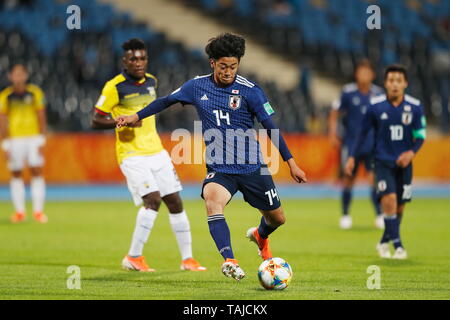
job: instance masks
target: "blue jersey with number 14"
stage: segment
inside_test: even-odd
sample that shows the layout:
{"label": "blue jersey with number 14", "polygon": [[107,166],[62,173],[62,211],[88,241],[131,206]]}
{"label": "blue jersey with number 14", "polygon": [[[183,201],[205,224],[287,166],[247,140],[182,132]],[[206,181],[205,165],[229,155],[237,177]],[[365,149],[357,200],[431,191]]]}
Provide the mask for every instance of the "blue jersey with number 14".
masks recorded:
{"label": "blue jersey with number 14", "polygon": [[260,147],[253,130],[255,118],[260,122],[268,119],[274,112],[265,94],[259,86],[238,75],[230,85],[224,87],[218,86],[211,74],[197,77],[186,82],[169,96],[173,100],[186,104],[190,104],[195,106],[199,117],[202,122],[202,130],[206,148],[206,164],[210,171],[232,174],[247,174],[258,170],[263,163]]}

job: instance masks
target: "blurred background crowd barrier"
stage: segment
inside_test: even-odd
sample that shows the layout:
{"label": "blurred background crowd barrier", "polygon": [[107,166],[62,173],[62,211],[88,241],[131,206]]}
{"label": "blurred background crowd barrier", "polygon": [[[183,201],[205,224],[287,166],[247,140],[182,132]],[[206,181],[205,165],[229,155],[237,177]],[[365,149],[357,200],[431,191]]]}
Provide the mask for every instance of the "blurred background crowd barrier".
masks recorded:
{"label": "blurred background crowd barrier", "polygon": [[[117,164],[115,152],[115,138],[111,135],[64,133],[66,134],[50,135],[45,151],[46,156],[45,175],[48,182],[58,184],[73,183],[77,184],[96,183],[123,183],[123,176]],[[321,135],[287,134],[286,139],[292,153],[308,174],[308,179],[313,183],[328,183],[336,181],[338,170],[338,153],[330,144],[327,138]],[[414,162],[414,179],[418,181],[445,182],[450,180],[450,137],[444,138],[432,138],[428,140]],[[188,183],[200,183],[204,180],[206,172],[204,164],[183,164],[174,164],[181,181]],[[274,178],[277,182],[286,183],[293,182],[287,165],[280,160],[279,169]],[[6,169],[5,159],[2,154],[0,158],[0,183],[8,183],[9,175]],[[172,141],[170,134],[162,134],[160,138],[170,154],[174,146],[180,141]],[[197,144],[202,145],[201,136],[192,136],[191,139],[198,139]],[[194,162],[193,152],[190,159]],[[195,145],[193,140],[190,145]]]}

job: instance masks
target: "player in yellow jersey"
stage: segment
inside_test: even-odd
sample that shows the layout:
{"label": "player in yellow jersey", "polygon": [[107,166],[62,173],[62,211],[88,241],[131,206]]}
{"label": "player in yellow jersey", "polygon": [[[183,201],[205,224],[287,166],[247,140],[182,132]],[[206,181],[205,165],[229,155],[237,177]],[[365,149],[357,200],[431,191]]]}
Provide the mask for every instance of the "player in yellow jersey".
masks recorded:
{"label": "player in yellow jersey", "polygon": [[120,115],[135,114],[156,98],[157,79],[153,75],[146,73],[148,62],[147,50],[145,44],[139,39],[131,39],[123,44],[124,55],[122,59],[124,71],[106,83],[96,105],[92,121],[92,127],[96,129],[115,129],[116,135],[116,152],[121,171],[124,175],[136,206],[140,206],[130,249],[127,256],[122,260],[122,265],[125,269],[141,271],[154,271],[147,264],[142,253],[158,213],[161,202],[165,203],[168,208],[171,227],[176,237],[182,258],[181,269],[185,270],[200,271],[207,270],[194,259],[192,254],[190,225],[179,194],[182,187],[168,153],[163,147],[156,129],[154,116],[139,122],[134,127],[116,128],[115,118]]}
{"label": "player in yellow jersey", "polygon": [[44,95],[41,89],[35,85],[28,83],[29,74],[25,66],[21,64],[16,64],[11,67],[8,77],[12,85],[0,92],[0,138],[2,142],[1,146],[6,155],[11,176],[10,184],[11,196],[15,212],[11,219],[14,224],[25,220],[25,188],[22,173],[26,163],[31,170],[31,191],[33,214],[36,221],[43,223],[47,222],[47,217],[43,212],[45,197],[45,182],[42,171],[44,163],[43,148],[45,144],[45,136],[47,127]]}

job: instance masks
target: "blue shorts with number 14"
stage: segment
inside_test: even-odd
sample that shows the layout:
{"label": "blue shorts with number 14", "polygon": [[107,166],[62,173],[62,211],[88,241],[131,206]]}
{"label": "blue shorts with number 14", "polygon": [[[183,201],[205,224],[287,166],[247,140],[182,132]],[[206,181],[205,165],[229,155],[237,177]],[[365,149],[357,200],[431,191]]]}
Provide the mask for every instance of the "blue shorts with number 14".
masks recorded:
{"label": "blue shorts with number 14", "polygon": [[203,190],[206,184],[213,182],[219,184],[228,190],[232,196],[239,190],[243,195],[245,201],[249,203],[253,207],[265,211],[278,209],[281,205],[279,196],[272,178],[266,167],[263,167],[249,174],[231,174],[209,171],[203,183],[201,195],[203,199]]}

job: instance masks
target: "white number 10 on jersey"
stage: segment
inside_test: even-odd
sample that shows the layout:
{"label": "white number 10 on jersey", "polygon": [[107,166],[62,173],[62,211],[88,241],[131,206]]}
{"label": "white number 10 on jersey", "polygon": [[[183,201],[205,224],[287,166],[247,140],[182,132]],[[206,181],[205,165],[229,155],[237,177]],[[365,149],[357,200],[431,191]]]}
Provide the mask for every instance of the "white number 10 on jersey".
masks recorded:
{"label": "white number 10 on jersey", "polygon": [[226,120],[228,126],[229,124],[230,126],[230,117],[228,112],[224,112],[221,110],[213,110],[213,112],[216,116],[216,120],[217,126],[220,126],[221,124],[221,120]]}
{"label": "white number 10 on jersey", "polygon": [[403,126],[399,125],[391,125],[389,128],[391,132],[391,140],[394,141],[399,141],[403,140]]}

